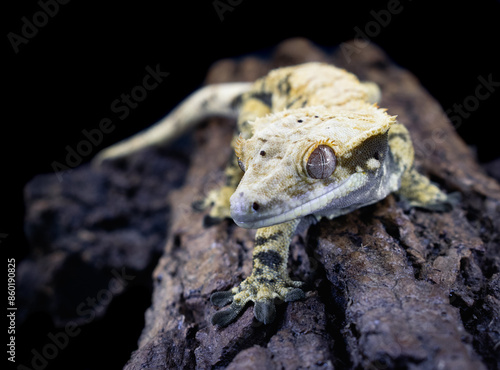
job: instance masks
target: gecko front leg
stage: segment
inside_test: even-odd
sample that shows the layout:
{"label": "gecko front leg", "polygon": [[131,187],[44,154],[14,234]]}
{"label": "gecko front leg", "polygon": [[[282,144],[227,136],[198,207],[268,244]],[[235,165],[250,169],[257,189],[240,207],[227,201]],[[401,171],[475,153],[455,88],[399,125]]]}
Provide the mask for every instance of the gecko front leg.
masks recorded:
{"label": "gecko front leg", "polygon": [[275,299],[286,302],[298,300],[304,297],[304,293],[300,288],[304,283],[297,281],[293,281],[288,277],[287,266],[289,245],[300,219],[296,219],[285,223],[259,229],[256,234],[253,256],[253,270],[251,275],[238,286],[228,291],[213,293],[210,301],[216,306],[221,307],[231,303],[230,307],[213,315],[212,320],[213,325],[226,326],[234,320],[249,301],[255,302],[254,314],[257,320],[265,324],[272,322],[275,316]]}

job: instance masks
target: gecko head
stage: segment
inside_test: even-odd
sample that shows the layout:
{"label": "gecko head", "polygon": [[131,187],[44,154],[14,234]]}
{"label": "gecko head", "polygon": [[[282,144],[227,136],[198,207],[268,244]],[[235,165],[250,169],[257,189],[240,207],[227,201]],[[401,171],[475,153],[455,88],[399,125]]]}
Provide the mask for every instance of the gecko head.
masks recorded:
{"label": "gecko head", "polygon": [[239,226],[247,228],[259,228],[269,226],[312,214],[327,213],[333,209],[339,209],[372,203],[377,189],[371,185],[381,178],[385,167],[383,163],[388,157],[387,131],[395,119],[374,106],[363,104],[355,110],[350,110],[338,108],[310,107],[276,113],[258,119],[252,123],[253,136],[248,139],[241,137],[234,143],[239,165],[245,173],[230,201],[231,216]]}

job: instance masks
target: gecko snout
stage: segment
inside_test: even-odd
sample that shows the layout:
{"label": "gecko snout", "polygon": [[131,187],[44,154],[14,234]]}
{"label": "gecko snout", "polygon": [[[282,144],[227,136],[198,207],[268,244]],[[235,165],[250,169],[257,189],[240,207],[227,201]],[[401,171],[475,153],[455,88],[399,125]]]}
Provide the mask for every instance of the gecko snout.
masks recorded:
{"label": "gecko snout", "polygon": [[240,214],[252,214],[259,211],[261,208],[261,204],[257,201],[250,198],[243,192],[238,192],[240,193],[235,193],[231,196],[230,201],[231,209],[231,213]]}
{"label": "gecko snout", "polygon": [[231,196],[230,201],[230,208],[231,216],[237,224],[243,224],[254,221],[256,217],[263,213],[264,208],[261,203],[253,197],[248,196],[246,192],[236,192]]}

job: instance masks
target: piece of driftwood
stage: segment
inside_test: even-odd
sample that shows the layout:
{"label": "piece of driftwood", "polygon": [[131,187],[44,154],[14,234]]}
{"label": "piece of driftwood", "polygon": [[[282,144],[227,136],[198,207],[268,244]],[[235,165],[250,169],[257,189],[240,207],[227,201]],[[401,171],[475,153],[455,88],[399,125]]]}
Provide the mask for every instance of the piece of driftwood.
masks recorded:
{"label": "piece of driftwood", "polygon": [[268,369],[325,368],[347,368],[478,369],[493,368],[498,358],[500,334],[498,273],[500,265],[498,232],[499,228],[500,185],[483,174],[469,149],[456,134],[439,104],[434,101],[411,74],[393,63],[377,47],[369,46],[346,60],[345,45],[331,55],[325,54],[304,40],[290,40],[278,46],[271,61],[263,61],[250,57],[236,61],[226,60],[213,65],[205,83],[251,80],[263,75],[271,68],[315,60],[331,62],[379,84],[383,93],[381,104],[409,128],[415,141],[418,167],[449,192],[458,191],[462,194],[462,202],[448,214],[402,209],[392,195],[380,203],[330,221],[324,220],[294,240],[289,267],[293,278],[307,281],[312,286],[305,300],[279,306],[276,322],[266,326],[256,323],[251,305],[236,322],[223,329],[214,328],[208,320],[215,311],[208,299],[214,291],[231,289],[250,273],[254,231],[241,229],[228,221],[209,228],[202,227],[203,214],[192,211],[191,203],[224,181],[222,170],[231,153],[229,146],[233,126],[221,119],[213,119],[195,134],[196,144],[184,186],[169,194],[172,211],[169,235],[165,251],[154,273],[155,285],[152,307],[146,313],[146,326],[126,369],[157,368],[264,368]]}
{"label": "piece of driftwood", "polygon": [[[465,143],[458,137],[443,110],[410,73],[394,64],[381,50],[370,44],[345,43],[330,53],[317,48],[302,38],[281,43],[268,61],[252,57],[220,61],[211,68],[205,82],[252,81],[276,67],[313,61],[328,61],[380,86],[383,94],[380,104],[409,128],[415,144],[417,167],[445,190],[462,194],[460,203],[449,213],[436,213],[415,209],[404,209],[395,196],[337,219],[321,221],[293,239],[289,268],[292,279],[306,281],[309,287],[305,300],[278,305],[275,323],[261,326],[254,318],[251,304],[228,328],[219,329],[209,323],[216,309],[208,302],[212,292],[230,289],[250,274],[254,231],[236,227],[230,220],[204,229],[202,212],[195,211],[191,205],[225,181],[222,170],[232,154],[230,144],[235,122],[218,118],[210,119],[192,134],[189,151],[178,147],[143,151],[127,159],[107,163],[99,170],[84,166],[66,174],[60,184],[53,174],[35,179],[27,188],[27,236],[37,252],[19,267],[20,294],[27,307],[45,308],[61,327],[70,320],[85,324],[87,317],[74,309],[88,296],[110,288],[110,280],[125,269],[127,275],[142,278],[159,253],[163,253],[153,274],[154,288],[151,307],[147,310],[145,328],[125,369],[217,368],[280,369],[312,368],[363,369],[496,369],[500,360],[500,185],[486,175]],[[71,287],[71,275],[90,276],[83,292]],[[97,317],[107,308],[108,301],[101,303]]]}

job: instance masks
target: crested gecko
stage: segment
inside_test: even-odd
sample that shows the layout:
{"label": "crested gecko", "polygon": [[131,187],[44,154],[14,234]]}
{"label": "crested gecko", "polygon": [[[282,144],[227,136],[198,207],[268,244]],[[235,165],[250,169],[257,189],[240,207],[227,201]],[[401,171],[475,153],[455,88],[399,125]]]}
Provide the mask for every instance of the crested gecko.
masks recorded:
{"label": "crested gecko", "polygon": [[101,152],[93,160],[97,165],[103,161],[128,155],[147,146],[166,145],[195,124],[212,115],[222,115],[236,118],[238,132],[231,143],[236,154],[225,170],[227,180],[224,186],[211,192],[203,204],[211,209],[204,222],[207,227],[226,217],[231,217],[238,226],[257,229],[253,254],[253,271],[239,286],[227,291],[213,293],[210,299],[215,306],[222,307],[230,304],[229,308],[216,312],[212,317],[212,324],[224,327],[234,321],[249,300],[255,303],[254,314],[257,320],[266,324],[272,322],[275,316],[275,300],[288,302],[304,298],[303,283],[289,279],[287,265],[289,244],[299,224],[307,225],[324,217],[331,219],[378,201],[395,191],[407,205],[436,210],[448,210],[452,199],[413,167],[414,151],[408,130],[392,116],[376,105],[380,98],[380,90],[375,83],[361,82],[353,74],[328,64],[312,62],[300,65],[275,69],[253,83],[230,83],[209,85],[197,90],[161,121],[147,130]]}

